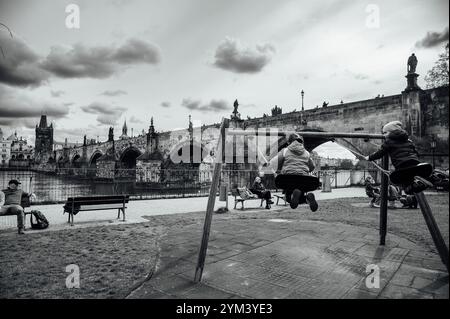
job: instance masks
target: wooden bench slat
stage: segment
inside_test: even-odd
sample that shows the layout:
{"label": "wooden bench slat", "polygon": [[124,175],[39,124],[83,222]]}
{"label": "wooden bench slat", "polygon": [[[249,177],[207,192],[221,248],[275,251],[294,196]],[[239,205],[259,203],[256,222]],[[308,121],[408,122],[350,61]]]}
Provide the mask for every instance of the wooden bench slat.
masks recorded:
{"label": "wooden bench slat", "polygon": [[[105,209],[115,209],[122,208],[124,207],[123,204],[112,204],[114,205],[108,204],[104,204],[106,205],[81,205],[79,208],[80,212],[82,210],[91,210],[98,209],[96,210]],[[126,208],[126,205],[125,207]]]}

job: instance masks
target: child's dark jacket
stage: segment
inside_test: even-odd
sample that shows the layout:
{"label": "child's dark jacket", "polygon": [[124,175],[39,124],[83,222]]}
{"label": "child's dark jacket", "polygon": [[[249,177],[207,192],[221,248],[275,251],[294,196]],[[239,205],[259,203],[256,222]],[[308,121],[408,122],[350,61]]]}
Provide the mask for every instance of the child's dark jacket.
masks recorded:
{"label": "child's dark jacket", "polygon": [[396,169],[404,163],[408,161],[414,160],[418,161],[418,154],[416,149],[412,141],[408,139],[408,135],[406,131],[402,130],[396,130],[391,132],[390,132],[385,141],[382,145],[380,150],[374,153],[369,156],[369,161],[374,161],[374,160],[382,158],[385,154],[389,154],[391,161],[393,165]]}

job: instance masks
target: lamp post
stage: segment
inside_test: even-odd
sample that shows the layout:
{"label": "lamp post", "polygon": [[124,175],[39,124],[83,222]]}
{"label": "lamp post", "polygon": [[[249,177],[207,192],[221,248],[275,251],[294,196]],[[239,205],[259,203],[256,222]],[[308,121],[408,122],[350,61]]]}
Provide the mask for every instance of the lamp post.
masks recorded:
{"label": "lamp post", "polygon": [[304,92],[302,89],[301,93],[302,101],[302,111],[304,111]]}
{"label": "lamp post", "polygon": [[435,153],[436,145],[436,141],[434,136],[432,136],[431,144],[432,156],[432,161],[433,169],[435,169]]}

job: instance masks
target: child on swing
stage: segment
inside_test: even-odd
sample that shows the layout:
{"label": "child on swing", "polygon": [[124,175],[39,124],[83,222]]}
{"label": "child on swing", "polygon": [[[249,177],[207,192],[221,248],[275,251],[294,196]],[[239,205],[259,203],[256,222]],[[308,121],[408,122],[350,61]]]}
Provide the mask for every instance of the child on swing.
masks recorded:
{"label": "child on swing", "polygon": [[[288,136],[288,146],[282,150],[270,161],[269,165],[273,167],[276,166],[281,166],[281,175],[308,176],[316,168],[312,160],[309,152],[305,149],[303,137],[295,133]],[[290,189],[285,189],[286,201],[290,203],[291,208],[296,209],[300,203],[308,203],[313,212],[317,210],[318,206],[313,193],[305,193],[298,189],[288,190]]]}
{"label": "child on swing", "polygon": [[[421,163],[418,158],[418,153],[413,143],[409,138],[408,133],[403,128],[401,121],[392,121],[383,126],[382,132],[385,137],[385,140],[380,149],[371,155],[363,157],[367,161],[374,161],[381,158],[388,153],[395,170],[403,169],[408,167],[415,166]],[[423,177],[416,177],[421,183],[428,187],[432,187],[433,185]],[[405,189],[406,194],[411,191]]]}

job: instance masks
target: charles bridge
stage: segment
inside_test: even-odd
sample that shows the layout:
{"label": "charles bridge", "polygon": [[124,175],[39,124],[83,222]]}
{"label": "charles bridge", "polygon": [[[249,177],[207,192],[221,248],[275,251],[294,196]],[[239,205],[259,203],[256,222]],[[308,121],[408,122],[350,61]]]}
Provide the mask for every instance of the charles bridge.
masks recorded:
{"label": "charles bridge", "polygon": [[[408,83],[406,89],[399,94],[395,95],[323,107],[251,119],[241,119],[236,101],[229,128],[256,130],[340,132],[345,133],[380,133],[382,125],[393,120],[400,120],[416,144],[419,153],[429,153],[432,139],[436,144],[436,152],[448,153],[449,127],[448,123],[449,95],[448,86],[424,90],[420,89],[417,84],[418,75],[414,72],[409,72],[407,76]],[[120,139],[115,139],[111,128],[107,142],[84,142],[83,146],[68,147],[48,153],[43,152],[37,155],[35,169],[39,171],[56,172],[67,175],[67,168],[79,168],[78,174],[91,174],[103,178],[116,178],[118,169],[131,169],[136,171],[136,181],[159,182],[158,171],[166,169],[189,169],[210,172],[219,137],[219,123],[194,128],[190,119],[188,128],[184,130],[161,132],[154,130],[153,117],[147,133],[136,137],[126,137],[126,130]],[[238,161],[240,153],[244,158],[249,154],[262,154],[269,159],[286,145],[286,138],[274,135],[263,140],[259,135],[257,143],[250,143],[251,137],[241,137],[244,141],[237,141],[237,136],[226,136],[226,147],[234,149],[233,156],[234,168],[254,169],[256,164],[251,161]],[[334,142],[359,153],[368,154],[378,147],[374,141],[349,138],[335,138]],[[310,151],[331,139],[316,137],[305,137],[305,148]]]}

